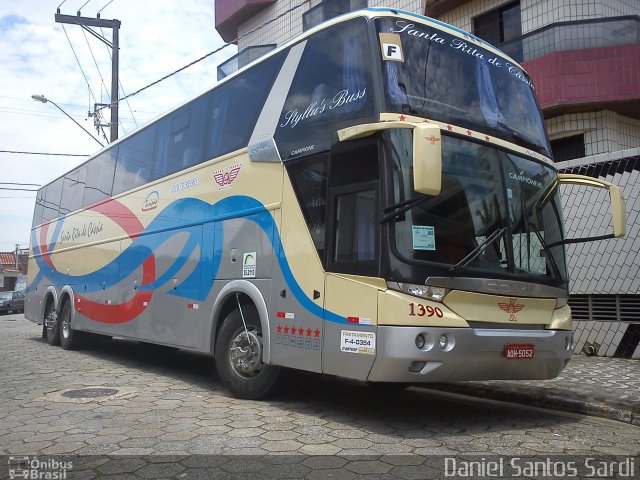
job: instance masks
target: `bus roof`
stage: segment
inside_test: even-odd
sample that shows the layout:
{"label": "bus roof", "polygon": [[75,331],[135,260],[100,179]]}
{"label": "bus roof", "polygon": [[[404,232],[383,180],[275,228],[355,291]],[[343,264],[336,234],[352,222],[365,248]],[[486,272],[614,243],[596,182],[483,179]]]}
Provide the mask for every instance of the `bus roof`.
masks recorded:
{"label": "bus roof", "polygon": [[444,30],[453,35],[465,39],[471,39],[479,43],[485,48],[517,65],[524,71],[519,63],[491,44],[470,33],[441,21],[428,17],[399,9],[384,7],[369,7],[340,15],[323,22],[295,37],[246,65],[192,97],[153,118],[145,124],[108,144],[90,156],[86,161],[52,180],[41,187],[39,191],[44,190],[46,187],[100,154],[150,126],[159,120],[178,110],[201,96],[222,85],[269,58],[306,39],[313,35],[337,24],[357,18],[399,17],[414,18],[426,23],[432,24],[437,29]]}

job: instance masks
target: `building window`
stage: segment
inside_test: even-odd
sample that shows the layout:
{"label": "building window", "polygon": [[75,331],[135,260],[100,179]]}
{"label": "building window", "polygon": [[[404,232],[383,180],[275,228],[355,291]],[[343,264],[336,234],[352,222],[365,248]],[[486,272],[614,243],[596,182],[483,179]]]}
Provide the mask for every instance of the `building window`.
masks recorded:
{"label": "building window", "polygon": [[581,158],[585,156],[585,150],[584,135],[580,134],[561,138],[550,142],[555,162],[560,162],[573,159]]}
{"label": "building window", "polygon": [[474,31],[475,35],[499,48],[520,63],[523,59],[522,40],[521,10],[519,2],[514,2],[474,18]]}
{"label": "building window", "polygon": [[345,13],[367,7],[367,0],[324,0],[324,1],[315,6],[302,15],[303,21],[303,32],[323,22],[324,21]]}

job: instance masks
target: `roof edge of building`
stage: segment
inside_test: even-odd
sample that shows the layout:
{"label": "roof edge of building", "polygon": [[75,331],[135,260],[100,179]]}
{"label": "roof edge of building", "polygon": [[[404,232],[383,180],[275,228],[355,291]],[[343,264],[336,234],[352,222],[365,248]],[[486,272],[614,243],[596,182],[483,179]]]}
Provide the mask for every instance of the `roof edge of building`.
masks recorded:
{"label": "roof edge of building", "polygon": [[560,170],[600,163],[616,160],[629,157],[640,156],[640,147],[633,148],[604,153],[556,163],[556,168]]}

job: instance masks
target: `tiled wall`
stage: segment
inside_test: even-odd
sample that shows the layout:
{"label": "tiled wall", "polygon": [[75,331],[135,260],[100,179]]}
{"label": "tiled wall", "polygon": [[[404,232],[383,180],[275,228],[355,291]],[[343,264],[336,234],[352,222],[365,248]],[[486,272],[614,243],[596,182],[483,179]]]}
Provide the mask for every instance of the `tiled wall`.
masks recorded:
{"label": "tiled wall", "polygon": [[[630,324],[623,322],[610,322],[584,321],[574,323],[574,353],[601,356],[614,356],[625,334],[630,327]],[[640,346],[638,346],[632,354],[631,358],[640,359]],[[591,346],[593,350],[589,350]]]}
{"label": "tiled wall", "polygon": [[[320,3],[320,0],[312,0],[307,4],[286,15],[269,25],[239,40],[238,45],[239,50],[254,45],[261,45],[274,43],[280,45],[303,32],[302,16],[307,10]],[[280,0],[273,5],[260,12],[248,21],[239,26],[238,32],[241,37],[246,34],[301,2],[297,0],[292,1]],[[420,14],[424,13],[423,0],[368,0],[368,7],[381,7],[394,8]]]}
{"label": "tiled wall", "polygon": [[302,32],[302,14],[320,2],[320,0],[313,0],[290,13],[285,15],[269,25],[260,28],[255,32],[247,35],[247,33],[280,15],[301,2],[299,1],[285,1],[281,0],[261,11],[249,20],[239,26],[238,31],[239,36],[238,47],[239,51],[249,46],[257,45],[274,44],[280,45],[284,43]]}
{"label": "tiled wall", "polygon": [[[640,14],[640,2],[636,0],[521,0],[522,22],[522,28],[523,34],[555,22],[604,17],[609,16],[632,15]],[[473,33],[473,18],[503,5],[509,4],[513,0],[472,0],[444,14],[438,19]]]}
{"label": "tiled wall", "polygon": [[610,111],[593,112],[572,114],[555,117],[546,121],[547,130],[551,140],[559,138],[583,133],[585,141],[585,154],[588,156],[615,151],[628,149],[640,146],[640,121],[619,115]]}

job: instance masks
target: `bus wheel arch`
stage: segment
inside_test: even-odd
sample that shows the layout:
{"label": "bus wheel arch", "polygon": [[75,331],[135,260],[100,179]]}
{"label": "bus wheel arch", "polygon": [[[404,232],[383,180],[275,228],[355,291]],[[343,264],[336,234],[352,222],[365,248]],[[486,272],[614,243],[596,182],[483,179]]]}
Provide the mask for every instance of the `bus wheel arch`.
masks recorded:
{"label": "bus wheel arch", "polygon": [[224,321],[231,312],[238,309],[238,301],[242,307],[252,305],[257,311],[259,317],[262,335],[263,335],[263,362],[267,364],[270,363],[270,328],[268,314],[266,304],[261,291],[252,283],[245,280],[234,280],[222,288],[214,304],[212,319],[212,325],[209,350],[215,357],[215,346],[216,338]]}
{"label": "bus wheel arch", "polygon": [[[255,291],[250,286],[241,291],[228,286],[227,291],[219,296],[220,301],[214,315],[215,323],[214,350],[216,370],[222,382],[235,397],[246,399],[259,399],[268,394],[276,384],[280,368],[268,364],[265,358],[269,343],[268,328],[268,320],[266,316],[266,305],[263,305],[263,312],[260,312],[260,299],[263,303],[262,295],[254,285]],[[240,285],[249,283],[239,281]]]}

